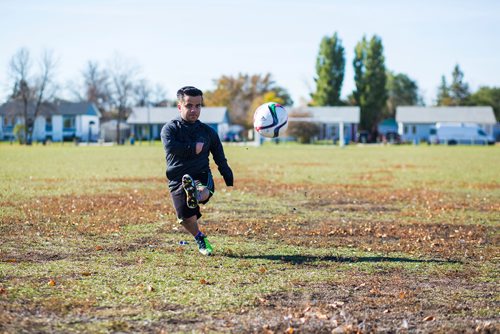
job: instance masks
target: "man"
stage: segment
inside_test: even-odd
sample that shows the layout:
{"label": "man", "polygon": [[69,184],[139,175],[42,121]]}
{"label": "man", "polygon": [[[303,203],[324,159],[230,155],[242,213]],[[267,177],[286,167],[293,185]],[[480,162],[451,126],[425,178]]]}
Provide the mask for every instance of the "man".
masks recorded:
{"label": "man", "polygon": [[169,188],[179,223],[183,225],[185,229],[193,235],[197,243],[199,251],[204,255],[211,255],[213,250],[205,235],[199,230],[198,219],[202,216],[198,203],[206,204],[215,191],[214,184],[209,165],[209,154],[211,153],[220,173],[223,177],[227,186],[233,186],[233,173],[227,162],[222,145],[217,133],[212,128],[198,120],[203,102],[203,95],[202,91],[192,86],[187,86],[180,89],[177,93],[179,116],[164,125],[161,132],[161,138],[165,150],[167,167],[166,175],[169,181]]}

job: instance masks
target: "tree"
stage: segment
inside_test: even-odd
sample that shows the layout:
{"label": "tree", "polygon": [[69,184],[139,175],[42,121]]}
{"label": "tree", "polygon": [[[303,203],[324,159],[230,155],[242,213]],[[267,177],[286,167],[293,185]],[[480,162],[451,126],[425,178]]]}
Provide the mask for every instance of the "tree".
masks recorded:
{"label": "tree", "polygon": [[336,33],[332,37],[324,36],[320,44],[320,48],[316,62],[316,69],[317,77],[314,79],[316,83],[316,92],[311,95],[313,102],[312,104],[318,106],[332,106],[341,105],[340,95],[344,77],[345,63],[344,49],[341,42]]}
{"label": "tree", "polygon": [[152,89],[150,83],[145,79],[140,79],[137,84],[134,88],[134,92],[136,97],[136,106],[140,107],[144,107],[151,103],[152,93]]}
{"label": "tree", "polygon": [[469,88],[468,84],[463,81],[464,75],[460,68],[458,64],[454,68],[452,75],[452,82],[450,88],[450,94],[454,105],[466,105],[470,94]]}
{"label": "tree", "polygon": [[23,144],[26,137],[26,131],[28,119],[28,107],[33,94],[32,90],[28,83],[28,76],[31,66],[31,61],[29,51],[21,47],[11,59],[10,64],[10,70],[14,80],[13,92],[10,99],[21,101],[23,108],[23,126],[18,128],[18,135],[22,138],[21,143]]}
{"label": "tree", "polygon": [[439,87],[438,88],[438,92],[436,104],[439,106],[448,106],[453,104],[450,94],[449,88],[447,84],[444,74],[441,78],[441,83]]}
{"label": "tree", "polygon": [[401,73],[397,74],[388,70],[387,75],[386,87],[388,95],[387,102],[387,117],[395,117],[396,109],[397,106],[422,105],[423,101],[418,92],[418,87],[417,83],[406,75]]}
{"label": "tree", "polygon": [[[44,51],[39,62],[39,73],[30,79],[31,60],[29,51],[25,48],[20,48],[11,59],[10,64],[10,70],[14,80],[14,87],[11,99],[21,101],[23,108],[23,116],[25,144],[30,145],[32,144],[35,120],[48,100],[53,97],[56,87],[53,81],[57,64],[52,52],[47,50]],[[33,115],[29,115],[29,104],[33,104]]]}
{"label": "tree", "polygon": [[118,144],[122,144],[122,140],[120,137],[120,123],[125,120],[127,113],[133,102],[134,96],[134,86],[139,68],[135,65],[131,64],[127,62],[119,56],[115,56],[111,65],[110,76],[112,84],[112,101],[117,110],[117,135],[116,139]]}
{"label": "tree", "polygon": [[375,133],[377,124],[381,119],[383,115],[383,110],[387,100],[386,79],[385,58],[383,55],[383,48],[381,39],[375,35],[368,43],[365,37],[355,46],[355,56],[353,62],[355,77],[356,89],[353,95],[357,105],[360,106],[361,114],[360,128]]}
{"label": "tree", "polygon": [[151,106],[168,106],[168,101],[166,98],[166,93],[164,89],[160,84],[155,84],[154,89],[147,79],[140,79],[134,88],[134,91],[136,99],[136,106],[140,107]]}
{"label": "tree", "polygon": [[157,83],[154,87],[151,93],[151,97],[153,105],[157,107],[166,107],[170,105],[172,106],[176,106],[177,104],[175,100],[170,102],[167,98],[167,93],[165,89],[161,84]]}
{"label": "tree", "polygon": [[438,89],[437,100],[437,105],[454,106],[467,105],[470,94],[469,88],[468,84],[463,81],[464,75],[460,68],[458,64],[456,64],[452,73],[452,82],[450,86],[447,86],[446,79],[443,75],[441,78],[441,84]]}
{"label": "tree", "polygon": [[255,99],[260,99],[267,93],[274,92],[277,98],[281,99],[285,105],[294,104],[288,93],[284,88],[277,86],[270,73],[263,75],[258,74],[256,75],[240,74],[236,77],[228,76],[224,75],[218,79],[214,80],[216,87],[213,91],[208,91],[204,93],[204,106],[227,106],[229,111],[230,117],[232,122],[248,128],[252,128],[251,116],[254,110],[253,107]]}
{"label": "tree", "polygon": [[469,104],[472,105],[490,106],[493,108],[497,122],[500,122],[500,87],[488,87],[484,86],[479,88],[479,90],[472,94],[469,99]]}
{"label": "tree", "polygon": [[94,61],[88,61],[86,68],[82,72],[84,78],[84,82],[85,96],[83,100],[94,103],[99,109],[99,110],[104,111],[109,104],[111,100],[111,93],[109,73],[105,69],[101,69],[99,63]]}

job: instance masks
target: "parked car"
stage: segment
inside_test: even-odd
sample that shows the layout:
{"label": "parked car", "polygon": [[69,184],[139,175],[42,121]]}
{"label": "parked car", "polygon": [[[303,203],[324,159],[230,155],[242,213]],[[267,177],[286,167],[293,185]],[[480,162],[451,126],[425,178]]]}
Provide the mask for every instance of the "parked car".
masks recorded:
{"label": "parked car", "polygon": [[369,143],[371,138],[370,134],[368,131],[362,130],[363,131],[359,131],[357,135],[357,142],[360,143]]}
{"label": "parked car", "polygon": [[387,132],[384,136],[385,140],[387,143],[396,144],[400,144],[401,142],[401,138],[398,132]]}
{"label": "parked car", "polygon": [[493,137],[488,135],[476,124],[452,123],[437,123],[436,126],[430,129],[429,138],[429,142],[432,144],[442,144],[455,145],[459,144],[472,145],[492,145],[495,141]]}

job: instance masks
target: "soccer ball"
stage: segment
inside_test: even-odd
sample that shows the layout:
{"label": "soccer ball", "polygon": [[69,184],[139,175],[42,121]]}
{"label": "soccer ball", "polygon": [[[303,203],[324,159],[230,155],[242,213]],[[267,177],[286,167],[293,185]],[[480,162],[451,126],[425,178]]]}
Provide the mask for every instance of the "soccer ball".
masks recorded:
{"label": "soccer ball", "polygon": [[254,129],[261,135],[268,138],[274,138],[278,137],[284,133],[288,126],[288,116],[287,112],[285,108],[279,104],[274,102],[270,102],[261,105],[257,108],[254,114]]}

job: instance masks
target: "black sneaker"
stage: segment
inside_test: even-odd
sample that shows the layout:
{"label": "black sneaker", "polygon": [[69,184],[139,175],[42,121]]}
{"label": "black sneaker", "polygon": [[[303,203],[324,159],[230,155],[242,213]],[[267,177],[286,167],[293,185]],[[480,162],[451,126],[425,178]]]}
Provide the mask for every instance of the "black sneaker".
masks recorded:
{"label": "black sneaker", "polygon": [[190,175],[187,174],[182,177],[182,186],[186,193],[186,202],[188,207],[192,209],[196,208],[198,205],[198,191],[196,185],[194,181]]}
{"label": "black sneaker", "polygon": [[195,239],[198,245],[199,252],[203,254],[204,255],[209,256],[212,254],[213,250],[212,246],[211,245],[206,237],[207,236],[196,237]]}

